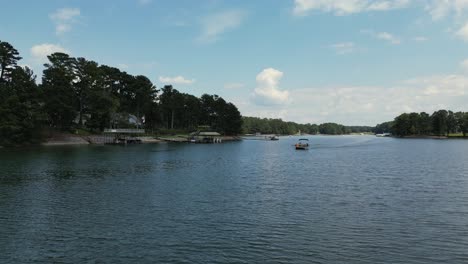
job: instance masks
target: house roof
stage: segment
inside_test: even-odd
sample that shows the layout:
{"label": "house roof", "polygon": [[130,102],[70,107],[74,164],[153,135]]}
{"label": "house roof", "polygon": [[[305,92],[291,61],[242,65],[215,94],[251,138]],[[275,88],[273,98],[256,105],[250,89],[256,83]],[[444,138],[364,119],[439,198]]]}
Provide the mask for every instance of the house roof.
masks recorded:
{"label": "house roof", "polygon": [[200,132],[199,131],[198,136],[221,136],[221,134],[217,132]]}
{"label": "house roof", "polygon": [[105,128],[104,133],[108,133],[125,134],[144,134],[145,132],[145,130],[143,129],[106,129]]}

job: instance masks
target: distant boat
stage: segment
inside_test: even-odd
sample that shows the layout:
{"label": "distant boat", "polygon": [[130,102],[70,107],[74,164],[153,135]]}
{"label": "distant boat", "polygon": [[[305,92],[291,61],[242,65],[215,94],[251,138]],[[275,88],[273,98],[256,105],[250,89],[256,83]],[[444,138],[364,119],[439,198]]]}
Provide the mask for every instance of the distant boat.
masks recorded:
{"label": "distant boat", "polygon": [[295,149],[298,150],[307,150],[309,147],[308,139],[306,139],[302,138],[304,139],[299,139],[298,143],[295,144]]}
{"label": "distant boat", "polygon": [[243,138],[243,139],[250,140],[262,140],[271,141],[275,141],[279,140],[279,137],[276,135],[263,135],[259,133],[254,134],[256,135],[250,134],[246,134]]}
{"label": "distant boat", "polygon": [[389,133],[379,133],[381,134],[376,134],[376,137],[389,137],[392,135]]}

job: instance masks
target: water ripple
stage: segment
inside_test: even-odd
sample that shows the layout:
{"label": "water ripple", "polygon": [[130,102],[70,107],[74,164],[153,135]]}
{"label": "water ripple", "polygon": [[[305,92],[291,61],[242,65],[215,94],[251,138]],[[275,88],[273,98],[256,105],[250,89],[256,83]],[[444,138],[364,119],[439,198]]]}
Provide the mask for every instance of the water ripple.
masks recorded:
{"label": "water ripple", "polygon": [[170,144],[133,146],[124,148],[106,147],[65,148],[26,150],[7,153],[0,151],[0,263],[341,263],[468,263],[468,166],[465,159],[468,155],[468,142],[460,141],[377,139],[373,137],[311,137],[312,149],[299,153],[292,148],[296,138],[282,138],[279,142],[249,141],[231,144],[205,145]]}

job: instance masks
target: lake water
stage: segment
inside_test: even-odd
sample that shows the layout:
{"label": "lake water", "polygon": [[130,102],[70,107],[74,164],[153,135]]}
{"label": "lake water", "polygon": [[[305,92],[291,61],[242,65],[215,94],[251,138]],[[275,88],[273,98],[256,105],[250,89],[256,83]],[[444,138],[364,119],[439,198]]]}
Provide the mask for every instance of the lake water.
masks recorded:
{"label": "lake water", "polygon": [[30,149],[0,150],[0,263],[316,263],[468,263],[468,141],[378,138],[369,136],[340,136],[336,137],[310,136],[311,150],[298,152],[292,147],[298,138],[285,136],[278,141],[247,141],[211,145],[167,144],[119,146],[46,147]]}

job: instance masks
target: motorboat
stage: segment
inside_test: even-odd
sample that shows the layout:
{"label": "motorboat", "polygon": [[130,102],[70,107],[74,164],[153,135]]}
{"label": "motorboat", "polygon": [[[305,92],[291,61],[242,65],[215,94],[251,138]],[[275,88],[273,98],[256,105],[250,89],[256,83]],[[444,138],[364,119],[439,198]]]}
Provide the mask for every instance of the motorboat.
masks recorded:
{"label": "motorboat", "polygon": [[376,134],[376,137],[391,137],[391,133],[379,133],[381,134]]}
{"label": "motorboat", "polygon": [[274,135],[270,137],[270,140],[275,141],[279,140],[279,137],[275,135]]}
{"label": "motorboat", "polygon": [[298,143],[295,144],[296,151],[297,150],[307,150],[309,147],[309,140],[304,138],[300,139],[299,139]]}

